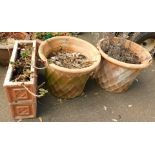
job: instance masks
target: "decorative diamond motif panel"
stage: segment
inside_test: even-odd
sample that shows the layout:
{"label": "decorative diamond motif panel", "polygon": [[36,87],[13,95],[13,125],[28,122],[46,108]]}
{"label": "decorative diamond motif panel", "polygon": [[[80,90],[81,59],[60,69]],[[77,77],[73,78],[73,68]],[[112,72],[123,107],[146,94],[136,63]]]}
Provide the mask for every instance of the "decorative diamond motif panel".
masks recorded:
{"label": "decorative diamond motif panel", "polygon": [[19,89],[13,89],[14,98],[17,100],[27,100],[29,97],[27,90],[21,88]]}
{"label": "decorative diamond motif panel", "polygon": [[15,106],[15,114],[18,116],[26,116],[31,115],[31,107],[28,105],[23,106],[17,105],[19,106]]}

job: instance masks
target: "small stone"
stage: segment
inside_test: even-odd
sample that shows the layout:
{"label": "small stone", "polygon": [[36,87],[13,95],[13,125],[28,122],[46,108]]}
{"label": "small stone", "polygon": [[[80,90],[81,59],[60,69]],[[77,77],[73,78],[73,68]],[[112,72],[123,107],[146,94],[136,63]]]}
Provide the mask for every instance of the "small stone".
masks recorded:
{"label": "small stone", "polygon": [[104,105],[104,110],[107,111],[107,107],[105,106]]}
{"label": "small stone", "polygon": [[43,122],[42,117],[40,117],[38,118],[40,122]]}
{"label": "small stone", "polygon": [[138,79],[135,79],[136,82],[138,82]]}
{"label": "small stone", "polygon": [[118,120],[116,119],[112,119],[113,122],[118,122]]}
{"label": "small stone", "polygon": [[130,108],[134,105],[128,105],[129,109]]}

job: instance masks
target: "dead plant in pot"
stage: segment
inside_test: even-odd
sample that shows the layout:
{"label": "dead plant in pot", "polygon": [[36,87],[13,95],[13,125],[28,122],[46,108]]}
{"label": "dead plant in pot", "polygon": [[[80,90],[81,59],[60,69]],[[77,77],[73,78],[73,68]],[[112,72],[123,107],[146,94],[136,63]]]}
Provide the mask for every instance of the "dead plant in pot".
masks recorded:
{"label": "dead plant in pot", "polygon": [[39,97],[43,96],[46,92],[42,89],[39,90],[41,91],[39,95],[35,95],[37,94],[37,74],[35,66],[36,66],[36,41],[28,41],[24,40],[26,41],[16,41],[14,47],[10,62],[4,83],[4,87],[9,104],[13,118],[18,119],[28,118],[32,118],[36,116],[36,112],[37,104],[36,98]]}
{"label": "dead plant in pot", "polygon": [[133,42],[123,38],[119,38],[111,36],[107,36],[109,37],[103,39],[98,42],[97,46],[102,56],[102,61],[98,70],[95,76],[98,82],[102,88],[108,91],[113,92],[119,93],[127,90],[134,80],[143,69],[148,67],[151,63],[152,62],[152,58],[148,51],[139,45]]}
{"label": "dead plant in pot", "polygon": [[60,98],[67,98],[65,99],[73,98],[82,94],[86,83],[91,74],[93,73],[98,66],[100,62],[101,58],[99,51],[92,45],[86,41],[79,39],[75,37],[65,36],[60,36],[58,37],[54,37],[50,39],[47,40],[40,45],[39,50],[39,55],[41,59],[41,60],[45,62],[46,70],[46,77],[48,86],[50,91],[56,96]]}
{"label": "dead plant in pot", "polygon": [[15,41],[16,40],[22,40],[29,39],[29,35],[27,33],[23,32],[0,32],[0,64],[4,66],[6,66],[10,63],[9,62],[13,48]]}

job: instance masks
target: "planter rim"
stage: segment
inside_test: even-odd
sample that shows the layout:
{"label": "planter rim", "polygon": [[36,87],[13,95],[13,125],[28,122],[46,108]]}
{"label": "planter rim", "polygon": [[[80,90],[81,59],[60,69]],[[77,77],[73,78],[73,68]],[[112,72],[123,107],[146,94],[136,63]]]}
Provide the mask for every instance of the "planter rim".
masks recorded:
{"label": "planter rim", "polygon": [[[146,54],[148,58],[145,60],[140,64],[133,64],[122,62],[113,58],[109,56],[101,49],[101,45],[102,41],[106,40],[104,38],[98,41],[100,42],[97,43],[97,47],[101,54],[103,58],[109,61],[110,62],[115,64],[126,68],[137,69],[142,69],[148,67],[152,62],[152,58],[149,52],[144,48],[136,43],[133,42],[129,40],[125,39],[127,43],[128,41],[128,43],[132,42],[132,45],[136,46],[140,49],[142,49],[145,54]],[[114,39],[119,40],[121,39],[118,37],[114,37]]]}
{"label": "planter rim", "polygon": [[40,44],[43,42],[45,42],[39,39],[34,39]]}
{"label": "planter rim", "polygon": [[[85,40],[70,36],[55,36],[57,37],[53,37],[42,42],[40,46],[39,45],[39,49],[38,52],[41,59],[45,62],[46,66],[50,66],[57,70],[64,72],[71,73],[87,73],[92,71],[96,69],[95,68],[99,65],[101,61],[101,57],[100,53],[97,48],[90,43],[86,41]],[[80,41],[86,44],[92,48],[96,53],[95,59],[96,61],[90,66],[85,68],[77,69],[70,69],[63,67],[57,66],[59,65],[52,64],[48,64],[48,60],[47,59],[42,52],[43,47],[51,41],[54,40],[58,40],[61,39],[74,39],[76,41]]]}
{"label": "planter rim", "polygon": [[[0,49],[13,49],[14,45],[15,44],[2,45],[0,43]],[[21,33],[25,35],[25,40],[31,39],[29,37],[29,34],[25,32],[18,32],[16,33]]]}
{"label": "planter rim", "polygon": [[[16,52],[18,44],[23,43],[32,43],[34,48],[32,52],[31,65],[31,72],[35,73],[36,72],[34,67],[33,67],[35,64],[35,62],[33,62],[33,57],[35,57],[35,53],[36,49],[35,44],[36,46],[36,41],[34,40],[16,40],[14,46],[14,47],[11,58],[10,57],[10,61],[15,62],[16,56]],[[35,79],[35,77],[31,77],[30,80],[31,81],[19,82],[14,82],[10,81],[11,75],[12,75],[13,67],[11,64],[9,64],[5,79],[4,80],[3,87],[8,86],[12,87],[13,86],[21,86],[22,82],[23,83],[26,85],[30,85],[34,83]]]}

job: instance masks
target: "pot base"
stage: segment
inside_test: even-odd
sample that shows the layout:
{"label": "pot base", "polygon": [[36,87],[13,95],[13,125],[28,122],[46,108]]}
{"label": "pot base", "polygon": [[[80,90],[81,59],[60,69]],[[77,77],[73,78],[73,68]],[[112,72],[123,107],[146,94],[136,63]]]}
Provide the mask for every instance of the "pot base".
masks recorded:
{"label": "pot base", "polygon": [[50,69],[51,68],[47,69],[46,74],[47,83],[50,91],[54,96],[65,99],[73,98],[79,96],[83,93],[83,90],[87,80],[88,80],[89,76],[88,74],[80,75],[66,75],[66,73],[62,74],[64,73],[57,71],[52,71],[54,70]]}

